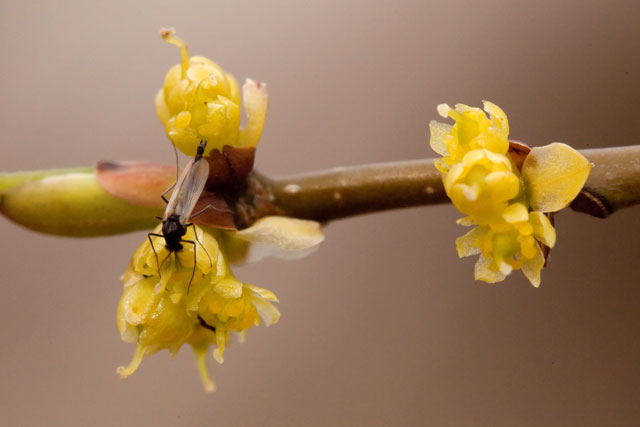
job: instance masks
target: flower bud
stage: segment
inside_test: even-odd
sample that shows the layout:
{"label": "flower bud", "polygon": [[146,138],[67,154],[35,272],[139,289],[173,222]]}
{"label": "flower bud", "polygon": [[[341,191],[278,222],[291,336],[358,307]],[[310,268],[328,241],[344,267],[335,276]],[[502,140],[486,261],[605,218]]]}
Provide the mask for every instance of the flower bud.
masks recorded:
{"label": "flower bud", "polygon": [[104,189],[94,168],[80,168],[78,169],[7,173],[0,174],[0,195],[1,199],[0,210],[2,214],[18,224],[38,232],[75,237],[85,237],[115,234],[151,228],[158,222],[153,218],[163,212],[159,207],[135,205],[124,199],[114,196]]}
{"label": "flower bud", "polygon": [[189,156],[195,155],[198,144],[203,140],[207,141],[205,157],[213,150],[222,151],[224,146],[251,148],[255,147],[261,135],[268,104],[268,97],[265,84],[248,80],[243,87],[243,101],[247,119],[246,126],[241,130],[240,92],[234,76],[224,72],[215,62],[201,56],[190,57],[185,42],[177,37],[173,30],[162,30],[161,34],[164,40],[179,47],[181,55],[181,62],[170,69],[165,78],[164,85],[157,95],[155,101],[157,114],[164,125],[168,136],[175,146]]}

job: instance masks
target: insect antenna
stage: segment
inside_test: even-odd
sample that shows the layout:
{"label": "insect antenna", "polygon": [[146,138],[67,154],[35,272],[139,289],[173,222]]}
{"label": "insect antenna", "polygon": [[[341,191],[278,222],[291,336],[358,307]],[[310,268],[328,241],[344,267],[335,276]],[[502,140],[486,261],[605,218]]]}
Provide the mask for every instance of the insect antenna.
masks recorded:
{"label": "insect antenna", "polygon": [[179,160],[177,150],[175,146],[172,142],[171,144],[174,151],[176,167],[176,179],[174,183],[164,191],[161,195],[162,200],[166,203],[168,204],[169,200],[166,199],[165,195],[175,187],[179,179]]}
{"label": "insect antenna", "polygon": [[174,151],[175,160],[176,166],[176,182],[178,181],[179,177],[179,159],[176,146],[172,143],[171,144]]}

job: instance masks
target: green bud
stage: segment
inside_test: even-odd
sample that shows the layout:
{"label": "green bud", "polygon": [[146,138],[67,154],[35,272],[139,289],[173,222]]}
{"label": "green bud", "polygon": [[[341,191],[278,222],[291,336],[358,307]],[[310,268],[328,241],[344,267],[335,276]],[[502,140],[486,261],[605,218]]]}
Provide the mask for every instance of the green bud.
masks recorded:
{"label": "green bud", "polygon": [[99,183],[93,168],[77,168],[77,169],[6,173],[0,174],[0,211],[7,217],[18,224],[35,231],[51,234],[74,237],[87,237],[109,235],[153,228],[159,221],[154,217],[162,214],[162,209],[137,206],[115,197],[106,192]]}

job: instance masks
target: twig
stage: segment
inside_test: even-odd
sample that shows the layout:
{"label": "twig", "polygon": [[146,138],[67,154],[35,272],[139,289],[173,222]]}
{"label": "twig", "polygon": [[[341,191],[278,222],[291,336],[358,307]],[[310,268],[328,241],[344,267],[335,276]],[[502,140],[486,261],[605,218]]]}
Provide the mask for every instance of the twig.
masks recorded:
{"label": "twig", "polygon": [[[444,191],[440,174],[433,165],[433,158],[424,160],[384,163],[335,169],[273,179],[258,175],[258,178],[273,196],[272,202],[288,216],[316,220],[324,222],[361,214],[400,208],[444,203],[449,201]],[[581,195],[572,205],[573,209],[598,217],[605,217],[622,208],[640,203],[640,146],[620,147],[584,150],[580,151],[595,165]]]}

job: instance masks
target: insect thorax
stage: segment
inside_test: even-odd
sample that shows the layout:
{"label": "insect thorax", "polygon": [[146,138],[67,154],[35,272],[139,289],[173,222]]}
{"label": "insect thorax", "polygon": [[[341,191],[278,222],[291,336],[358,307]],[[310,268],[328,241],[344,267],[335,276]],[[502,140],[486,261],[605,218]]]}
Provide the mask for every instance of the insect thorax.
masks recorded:
{"label": "insect thorax", "polygon": [[172,252],[176,252],[183,249],[181,242],[182,238],[186,233],[186,226],[180,223],[179,217],[175,215],[172,215],[163,222],[162,229],[162,233],[165,239],[167,249]]}

